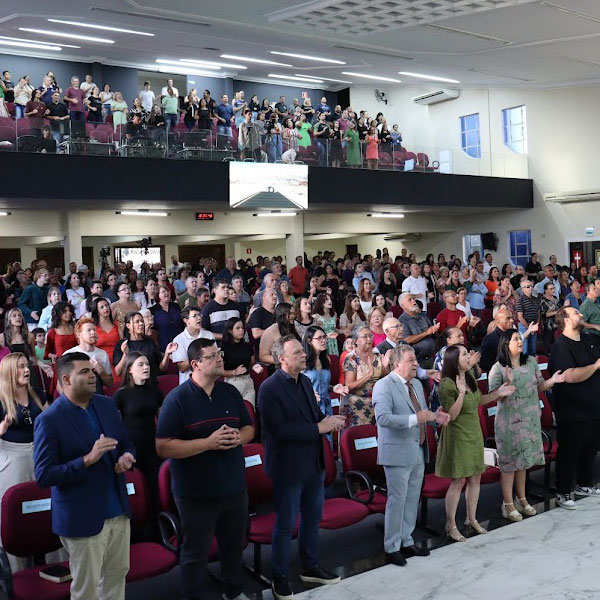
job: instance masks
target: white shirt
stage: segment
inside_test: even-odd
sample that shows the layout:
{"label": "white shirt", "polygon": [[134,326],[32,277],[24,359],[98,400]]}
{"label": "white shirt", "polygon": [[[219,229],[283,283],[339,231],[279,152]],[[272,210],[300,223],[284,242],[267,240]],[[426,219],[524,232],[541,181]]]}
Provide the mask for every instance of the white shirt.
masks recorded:
{"label": "white shirt", "polygon": [[[183,362],[187,360],[187,355],[189,346],[194,340],[202,338],[215,340],[214,335],[209,330],[201,329],[196,337],[191,336],[186,327],[183,332],[177,335],[173,340],[178,346],[176,351],[172,354],[171,359],[173,363]],[[188,368],[188,370],[184,372],[179,372],[179,384],[185,383],[189,378],[191,374],[191,369]]]}
{"label": "white shirt", "polygon": [[469,319],[473,317],[469,301],[465,301],[465,305],[460,305],[462,304],[457,303],[456,308],[464,312]]}
{"label": "white shirt", "polygon": [[483,264],[483,270],[488,276],[490,271],[490,270],[497,266],[493,263],[491,263],[491,264],[486,261],[484,261]]}
{"label": "white shirt", "polygon": [[[161,91],[161,96],[168,96],[168,86],[164,86]],[[179,93],[177,88],[173,86],[172,88],[174,95],[174,96],[179,97]]]}
{"label": "white shirt", "polygon": [[[421,380],[422,379],[424,380],[428,378],[427,371],[421,367],[419,365],[417,368],[417,378]],[[389,338],[387,336],[384,341],[391,345],[392,349],[398,346],[398,344]],[[373,347],[373,352],[376,353],[381,354],[377,347]]]}
{"label": "white shirt", "polygon": [[[409,390],[407,385],[408,381],[394,371],[392,371],[393,376],[397,378],[406,388],[406,392],[410,397]],[[418,418],[416,414],[411,414],[408,418],[408,426],[411,427],[418,426]],[[412,406],[412,400],[411,403]],[[416,391],[415,394],[416,396]]]}
{"label": "white shirt", "polygon": [[423,304],[423,312],[427,311],[427,306],[428,300],[427,296],[428,292],[426,279],[420,276],[416,278],[412,276],[408,276],[404,281],[402,285],[402,293],[408,292],[418,297],[415,298]]}
{"label": "white shirt", "polygon": [[102,369],[108,374],[112,374],[110,362],[108,355],[105,351],[99,348],[95,347],[93,351],[85,351],[79,345],[65,351],[63,354],[78,352],[82,352],[91,358],[95,358],[97,362],[101,365]]}
{"label": "white shirt", "polygon": [[80,84],[80,89],[82,89],[85,93],[87,98],[88,97],[89,97],[93,88],[96,87],[96,84],[92,82],[88,83],[84,81],[84,82]]}
{"label": "white shirt", "polygon": [[155,93],[151,90],[142,90],[139,94],[142,106],[145,110],[151,112],[152,108],[155,98]]}

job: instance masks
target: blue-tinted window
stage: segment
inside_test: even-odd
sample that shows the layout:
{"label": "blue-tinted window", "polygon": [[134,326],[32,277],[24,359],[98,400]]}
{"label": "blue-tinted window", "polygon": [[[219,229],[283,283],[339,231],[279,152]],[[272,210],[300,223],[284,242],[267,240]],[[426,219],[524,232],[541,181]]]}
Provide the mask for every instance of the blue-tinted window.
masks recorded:
{"label": "blue-tinted window", "polygon": [[479,113],[472,114],[460,117],[461,137],[461,147],[466,154],[473,158],[481,158],[481,151],[480,128]]}
{"label": "blue-tinted window", "polygon": [[506,109],[503,109],[502,113],[503,119],[503,132],[504,142],[512,151],[522,154],[528,153],[527,130],[527,124],[526,105]]}
{"label": "blue-tinted window", "polygon": [[508,243],[511,261],[516,265],[524,266],[529,262],[531,254],[531,230],[517,230],[508,232]]}

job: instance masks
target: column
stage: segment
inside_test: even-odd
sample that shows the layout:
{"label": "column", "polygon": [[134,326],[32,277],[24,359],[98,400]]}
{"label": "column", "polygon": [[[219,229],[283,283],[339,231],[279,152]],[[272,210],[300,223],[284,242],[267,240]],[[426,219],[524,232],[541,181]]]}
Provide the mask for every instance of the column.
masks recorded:
{"label": "column", "polygon": [[[80,211],[70,211],[66,213],[66,233],[64,245],[65,269],[65,273],[69,272],[69,262],[76,262],[78,265],[83,263],[82,250],[81,219],[81,215]],[[92,271],[95,265],[87,265]]]}
{"label": "column", "polygon": [[292,231],[286,234],[286,265],[288,270],[295,266],[295,256],[304,256],[304,217],[303,212],[299,212],[296,216],[290,218],[292,222],[291,230]]}

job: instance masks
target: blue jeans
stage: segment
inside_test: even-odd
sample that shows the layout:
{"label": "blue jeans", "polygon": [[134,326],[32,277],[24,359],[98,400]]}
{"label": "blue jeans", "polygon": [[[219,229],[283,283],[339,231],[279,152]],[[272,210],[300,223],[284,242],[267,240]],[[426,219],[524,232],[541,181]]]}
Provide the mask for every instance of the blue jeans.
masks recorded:
{"label": "blue jeans", "polygon": [[298,540],[300,560],[303,570],[315,567],[318,562],[318,541],[319,523],[322,517],[324,497],[324,471],[320,471],[308,480],[303,482],[285,483],[273,482],[275,509],[277,516],[276,523],[273,531],[271,559],[273,576],[287,576],[289,569],[291,543],[297,517],[299,511],[301,516]]}
{"label": "blue jeans", "polygon": [[75,111],[71,111],[70,113],[70,117],[71,121],[81,121],[81,122],[85,121],[85,112]]}
{"label": "blue jeans", "polygon": [[232,135],[232,127],[230,126],[220,124],[218,125],[217,126],[217,134],[220,135],[227,136],[229,139]]}
{"label": "blue jeans", "polygon": [[268,157],[269,162],[273,163],[277,160],[281,160],[282,154],[282,141],[280,135],[268,135],[267,137],[266,150]]}
{"label": "blue jeans", "polygon": [[[536,354],[537,342],[537,334],[531,334],[526,338],[524,339],[523,346],[523,353],[529,356],[533,356]],[[519,323],[518,328],[519,333],[523,336],[528,329]]]}
{"label": "blue jeans", "polygon": [[316,139],[318,166],[322,167],[326,166],[327,162],[327,140]]}
{"label": "blue jeans", "polygon": [[165,113],[164,115],[165,123],[167,127],[167,129],[172,128],[174,128],[177,124],[179,115],[175,113]]}
{"label": "blue jeans", "polygon": [[25,106],[14,103],[15,117],[15,119],[24,118],[25,114]]}

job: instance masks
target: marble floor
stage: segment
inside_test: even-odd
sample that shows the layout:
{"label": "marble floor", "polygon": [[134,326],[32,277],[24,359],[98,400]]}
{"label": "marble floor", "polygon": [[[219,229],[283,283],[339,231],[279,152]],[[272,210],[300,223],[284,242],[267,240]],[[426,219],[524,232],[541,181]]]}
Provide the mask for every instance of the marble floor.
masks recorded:
{"label": "marble floor", "polygon": [[[578,500],[576,512],[557,509],[491,531],[486,535],[472,537],[465,543],[453,543],[432,551],[428,558],[409,558],[406,567],[388,565],[344,579],[338,585],[319,587],[294,595],[299,600],[482,600],[594,600],[600,598],[600,500],[592,498]],[[269,590],[262,594],[264,600],[273,598]]]}

